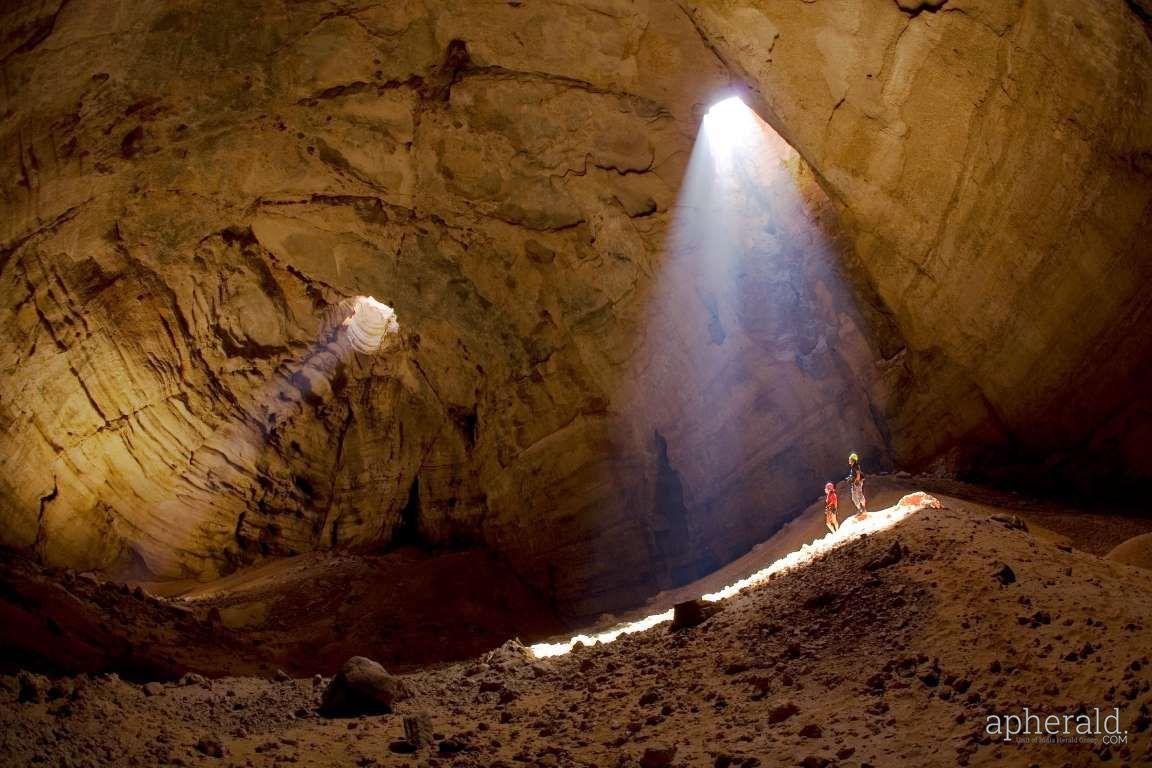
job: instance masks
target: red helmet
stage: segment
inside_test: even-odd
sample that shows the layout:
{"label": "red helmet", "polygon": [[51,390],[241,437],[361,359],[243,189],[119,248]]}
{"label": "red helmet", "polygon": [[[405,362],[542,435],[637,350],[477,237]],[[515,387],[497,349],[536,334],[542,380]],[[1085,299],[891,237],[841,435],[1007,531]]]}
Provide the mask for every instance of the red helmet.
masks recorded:
{"label": "red helmet", "polygon": [[825,486],[825,491],[826,493],[830,493],[834,491],[834,484],[830,482],[828,482]]}

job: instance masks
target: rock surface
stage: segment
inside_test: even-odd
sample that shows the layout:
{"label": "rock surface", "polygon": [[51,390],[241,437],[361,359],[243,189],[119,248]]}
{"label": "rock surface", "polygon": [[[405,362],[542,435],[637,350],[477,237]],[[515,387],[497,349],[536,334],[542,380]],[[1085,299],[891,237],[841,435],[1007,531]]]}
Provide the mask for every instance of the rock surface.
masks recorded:
{"label": "rock surface", "polygon": [[[1101,478],[1152,477],[1147,450],[1152,424],[1146,393],[1152,381],[1152,299],[1146,287],[1152,274],[1152,42],[1144,2],[1085,5],[1077,0],[940,0],[885,3],[763,3],[696,0],[682,3],[725,65],[744,79],[769,122],[801,153],[854,223],[855,254],[907,344],[895,363],[916,385],[899,387],[891,401],[879,403],[900,464],[975,470],[1020,482],[1028,460],[1046,459],[1040,479],[1060,491],[1080,481],[1095,495]],[[1047,470],[1063,461],[1068,466],[1055,477]]]}
{"label": "rock surface", "polygon": [[395,704],[410,697],[411,692],[403,680],[390,674],[378,663],[367,658],[357,656],[347,660],[325,690],[322,697],[319,711],[326,716],[353,716],[390,713]]}
{"label": "rock surface", "polygon": [[[743,552],[807,501],[855,448],[874,469],[894,463],[964,469],[1065,445],[1080,469],[1147,475],[1148,383],[1149,270],[1152,44],[1129,5],[954,1],[940,4],[634,2],[478,4],[461,0],[364,4],[232,2],[108,5],[100,0],[9,4],[0,14],[4,100],[0,170],[0,536],[50,563],[143,578],[210,578],[262,557],[353,546],[484,544],[574,615],[632,605],[655,589],[680,584]],[[692,153],[703,109],[737,82],[807,163],[782,144],[747,187],[713,196],[746,214],[724,240],[741,261],[717,260],[707,226],[690,222]],[[361,294],[396,308],[401,336],[375,356],[353,351],[341,326]]]}

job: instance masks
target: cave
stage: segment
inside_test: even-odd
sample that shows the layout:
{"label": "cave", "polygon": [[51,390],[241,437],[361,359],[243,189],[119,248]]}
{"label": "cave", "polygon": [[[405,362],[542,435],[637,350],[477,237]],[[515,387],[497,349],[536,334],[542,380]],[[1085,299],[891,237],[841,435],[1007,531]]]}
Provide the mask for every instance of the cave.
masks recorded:
{"label": "cave", "polygon": [[0,635],[0,763],[7,765],[625,766],[1152,765],[1152,450],[1152,9],[1147,0],[293,0],[10,0],[0,13]]}

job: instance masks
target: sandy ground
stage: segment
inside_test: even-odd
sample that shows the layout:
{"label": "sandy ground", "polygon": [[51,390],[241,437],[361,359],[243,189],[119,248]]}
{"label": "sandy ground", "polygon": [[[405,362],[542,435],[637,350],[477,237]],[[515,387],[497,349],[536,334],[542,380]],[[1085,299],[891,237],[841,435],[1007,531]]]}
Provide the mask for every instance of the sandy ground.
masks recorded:
{"label": "sandy ground", "polygon": [[[561,657],[536,661],[510,645],[482,660],[444,666],[404,676],[417,695],[388,715],[328,720],[315,714],[323,679],[222,678],[140,686],[108,675],[24,682],[23,703],[17,677],[0,677],[0,763],[7,765],[131,765],[496,766],[865,766],[994,765],[1029,766],[1152,765],[1152,592],[1148,571],[1111,561],[1018,528],[1000,507],[938,494],[946,508],[919,512],[888,531],[857,539],[810,564],[730,598],[705,624],[673,633],[665,626]],[[1127,744],[1003,742],[985,732],[988,715],[1020,714],[1023,707],[1046,715],[1118,707]],[[427,716],[439,740],[415,754],[398,754],[405,716]]]}

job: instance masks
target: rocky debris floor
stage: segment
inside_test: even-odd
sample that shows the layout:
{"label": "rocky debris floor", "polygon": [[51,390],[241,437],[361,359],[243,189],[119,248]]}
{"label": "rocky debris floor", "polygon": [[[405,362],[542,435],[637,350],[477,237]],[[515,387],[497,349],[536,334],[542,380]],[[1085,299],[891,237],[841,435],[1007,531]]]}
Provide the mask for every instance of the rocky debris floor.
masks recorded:
{"label": "rocky debris floor", "polygon": [[[0,762],[7,766],[256,766],[286,764],[313,766],[399,766],[513,768],[517,766],[716,766],[1078,766],[1152,764],[1152,594],[1146,571],[1040,540],[1009,515],[989,516],[943,496],[944,509],[920,511],[890,530],[853,541],[814,562],[737,595],[699,625],[671,633],[666,626],[552,659],[536,660],[514,641],[481,658],[400,676],[411,697],[396,701],[388,714],[327,718],[317,714],[328,678],[185,677],[177,682],[134,684],[109,674],[52,680],[27,673],[0,678]],[[1019,714],[1023,707],[1046,714],[1119,707],[1127,744],[1027,744],[1000,740],[985,733],[987,715]]]}

